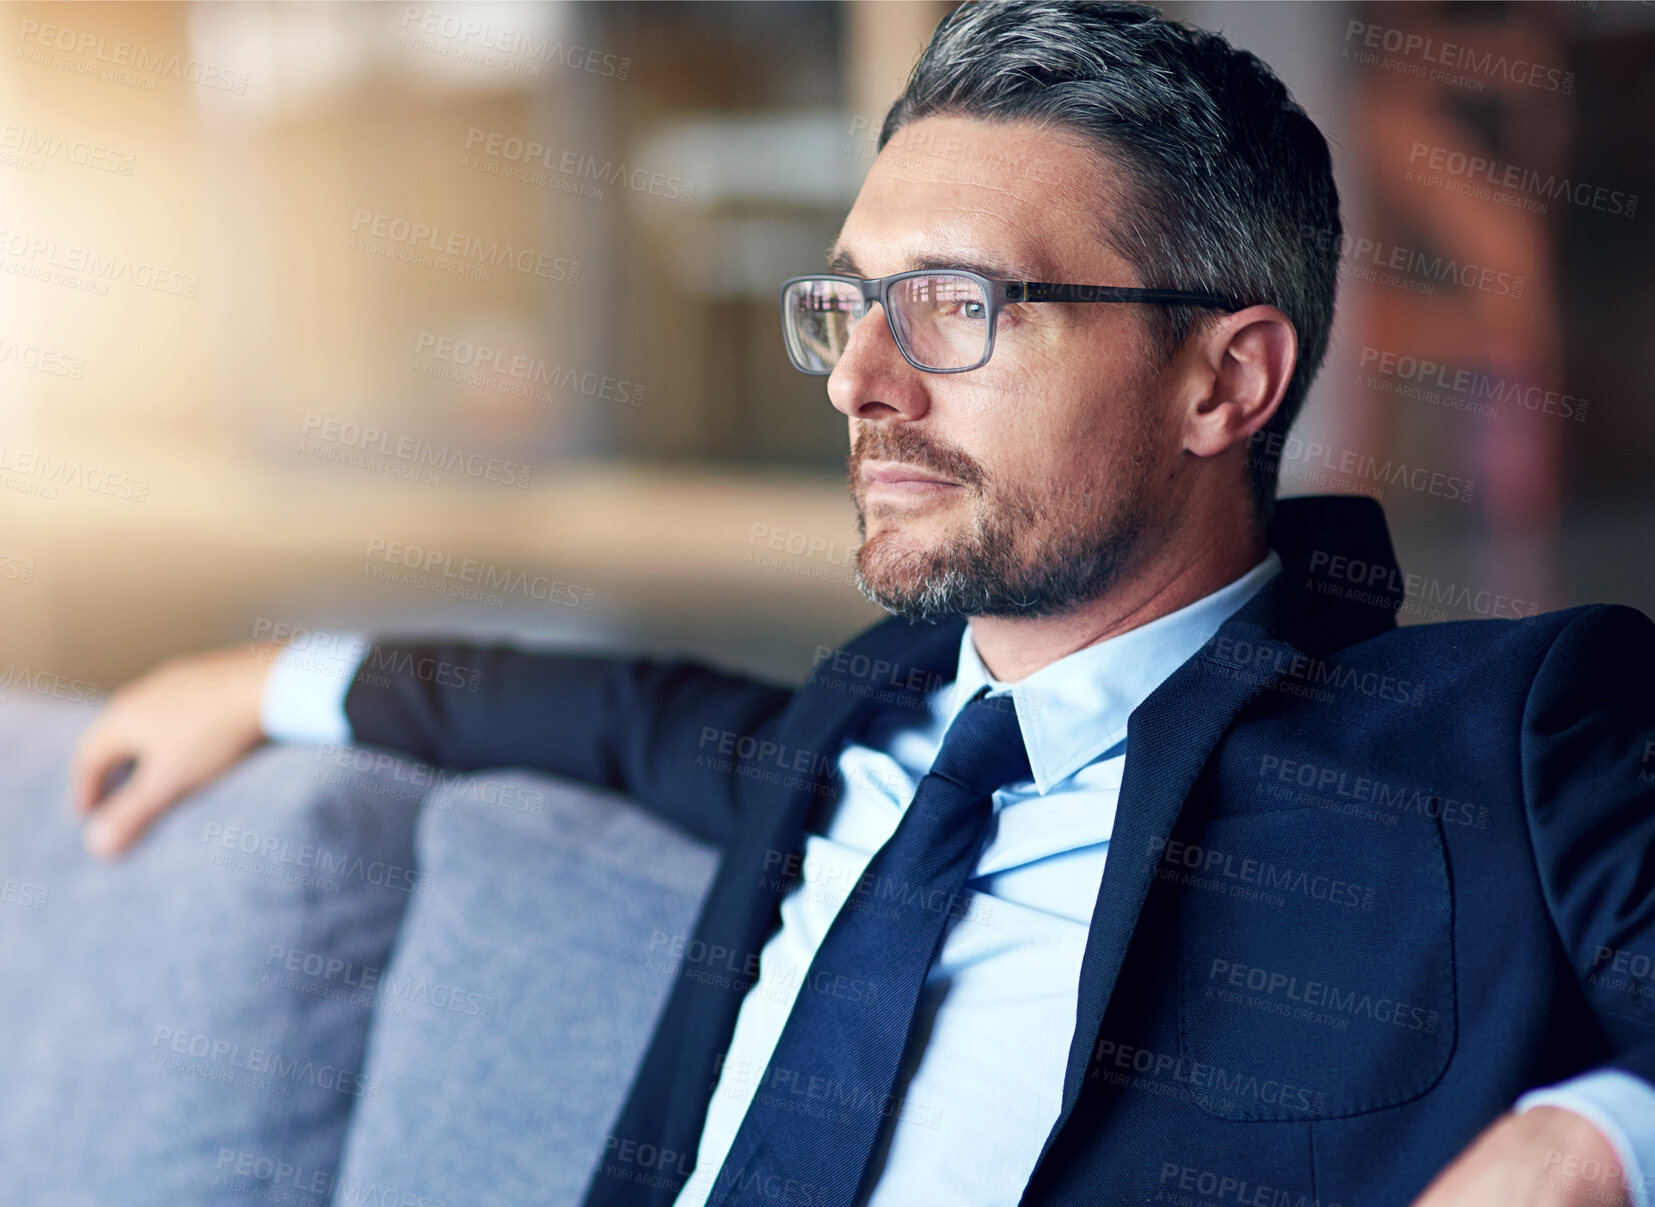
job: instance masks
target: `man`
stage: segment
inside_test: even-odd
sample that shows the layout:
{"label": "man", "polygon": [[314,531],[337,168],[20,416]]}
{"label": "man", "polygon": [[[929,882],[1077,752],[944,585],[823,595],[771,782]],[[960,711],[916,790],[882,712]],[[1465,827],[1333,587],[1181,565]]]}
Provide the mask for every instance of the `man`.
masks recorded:
{"label": "man", "polygon": [[[172,662],[118,693],[78,750],[72,779],[94,849],[117,851],[160,811],[268,734],[386,744],[449,767],[529,766],[618,789],[724,849],[695,938],[753,958],[756,981],[678,980],[589,1197],[589,1204],[1225,1203],[1481,1205],[1646,1202],[1655,1150],[1655,1006],[1603,975],[1626,953],[1655,953],[1655,818],[1645,765],[1655,732],[1655,630],[1631,609],[1587,608],[1533,618],[1396,629],[1399,581],[1378,507],[1356,498],[1274,502],[1275,453],[1323,355],[1332,316],[1339,217],[1326,142],[1263,63],[1147,8],[1034,1],[962,7],[941,24],[884,127],[880,153],[832,251],[833,271],[783,288],[787,347],[848,418],[862,590],[897,615],[826,659],[797,693],[694,665],[411,642],[374,644],[371,676],[313,679],[283,660],[268,680],[244,648]],[[416,670],[428,658],[480,667],[480,691],[456,692]],[[94,806],[105,772],[130,756],[136,773]],[[624,1154],[671,1152],[696,1156],[670,1170]]]}

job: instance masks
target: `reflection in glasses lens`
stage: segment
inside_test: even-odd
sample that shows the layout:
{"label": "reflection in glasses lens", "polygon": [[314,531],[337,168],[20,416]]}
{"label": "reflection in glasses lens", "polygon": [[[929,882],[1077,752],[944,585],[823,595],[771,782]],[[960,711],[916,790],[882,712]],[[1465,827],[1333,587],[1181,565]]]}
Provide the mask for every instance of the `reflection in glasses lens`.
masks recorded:
{"label": "reflection in glasses lens", "polygon": [[846,345],[855,322],[862,316],[864,304],[861,292],[853,286],[841,281],[825,280],[806,280],[793,285],[788,290],[785,305],[787,341],[792,358],[798,367],[809,372],[830,372],[836,364]]}
{"label": "reflection in glasses lens", "polygon": [[980,363],[987,350],[987,299],[978,283],[966,277],[940,274],[907,278],[895,283],[890,293],[892,319],[897,329],[899,342],[916,364],[929,369],[959,369]]}
{"label": "reflection in glasses lens", "polygon": [[[971,278],[945,272],[907,277],[892,283],[888,296],[888,321],[900,350],[922,369],[943,370],[973,368],[987,359],[989,303],[980,284]],[[784,334],[793,363],[805,372],[829,373],[836,365],[866,307],[861,291],[855,284],[829,278],[809,278],[789,285],[784,298]]]}

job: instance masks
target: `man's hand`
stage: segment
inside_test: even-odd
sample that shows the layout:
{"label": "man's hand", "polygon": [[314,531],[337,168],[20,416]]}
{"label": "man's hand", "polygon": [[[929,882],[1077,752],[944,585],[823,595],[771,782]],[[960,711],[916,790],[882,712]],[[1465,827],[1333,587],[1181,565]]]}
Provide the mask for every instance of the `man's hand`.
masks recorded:
{"label": "man's hand", "polygon": [[[70,760],[70,797],[76,812],[89,818],[83,835],[88,851],[108,858],[127,848],[155,818],[193,789],[212,780],[261,740],[260,710],[263,687],[281,645],[270,642],[256,642],[170,659],[113,693],[106,707],[79,740]],[[137,760],[130,775],[99,802],[107,777],[129,759]]]}
{"label": "man's hand", "polygon": [[1508,1113],[1486,1128],[1468,1148],[1435,1178],[1412,1207],[1577,1207],[1589,1203],[1597,1207],[1630,1207],[1625,1178],[1613,1148],[1593,1124],[1574,1112],[1555,1107],[1538,1106],[1521,1114]]}

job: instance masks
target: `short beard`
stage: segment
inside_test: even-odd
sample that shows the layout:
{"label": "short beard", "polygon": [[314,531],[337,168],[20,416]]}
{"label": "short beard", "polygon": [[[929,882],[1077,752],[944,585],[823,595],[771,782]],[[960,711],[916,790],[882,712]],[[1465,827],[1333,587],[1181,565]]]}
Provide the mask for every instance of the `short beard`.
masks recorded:
{"label": "short beard", "polygon": [[[969,530],[929,548],[903,547],[903,535],[889,530],[867,540],[865,516],[854,489],[860,458],[874,454],[860,445],[850,461],[859,535],[865,538],[855,557],[857,586],[863,595],[894,615],[916,621],[933,621],[946,616],[1039,617],[1059,614],[1104,595],[1122,576],[1148,524],[1144,493],[1149,461],[1144,449],[1121,450],[1112,498],[1089,488],[1065,497],[1040,496],[1011,485],[996,485],[977,465],[951,449],[936,452],[905,430],[899,438],[865,442],[895,446],[880,454],[949,474],[975,493]],[[1052,529],[1029,551],[1023,547],[1044,521]]]}

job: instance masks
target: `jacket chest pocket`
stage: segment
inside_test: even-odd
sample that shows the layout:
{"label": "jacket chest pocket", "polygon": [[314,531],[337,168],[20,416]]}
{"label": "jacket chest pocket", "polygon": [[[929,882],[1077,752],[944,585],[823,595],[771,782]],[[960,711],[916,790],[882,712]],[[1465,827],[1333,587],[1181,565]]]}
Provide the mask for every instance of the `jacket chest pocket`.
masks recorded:
{"label": "jacket chest pocket", "polygon": [[1456,1027],[1451,895],[1443,840],[1438,825],[1427,817],[1399,816],[1394,823],[1312,807],[1216,815],[1189,842],[1169,843],[1156,875],[1176,891],[1180,1052],[1209,1083],[1201,1109],[1235,1120],[1314,1120],[1354,1115],[1397,1105],[1423,1094],[1443,1075],[1454,1047]]}

